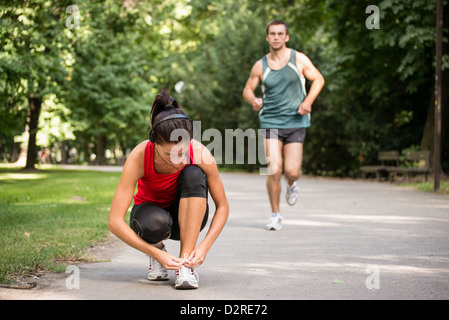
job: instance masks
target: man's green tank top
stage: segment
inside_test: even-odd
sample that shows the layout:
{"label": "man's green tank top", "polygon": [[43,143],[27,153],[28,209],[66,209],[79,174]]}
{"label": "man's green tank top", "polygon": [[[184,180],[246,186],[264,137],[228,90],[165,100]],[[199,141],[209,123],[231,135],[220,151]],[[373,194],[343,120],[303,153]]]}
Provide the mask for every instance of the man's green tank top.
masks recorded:
{"label": "man's green tank top", "polygon": [[291,56],[287,65],[279,70],[273,70],[269,68],[266,56],[262,57],[263,67],[262,92],[263,92],[263,106],[259,114],[261,128],[273,129],[304,128],[310,126],[310,114],[303,116],[297,113],[300,105],[306,97],[305,80],[304,76],[300,74],[296,66],[296,51],[291,48]]}

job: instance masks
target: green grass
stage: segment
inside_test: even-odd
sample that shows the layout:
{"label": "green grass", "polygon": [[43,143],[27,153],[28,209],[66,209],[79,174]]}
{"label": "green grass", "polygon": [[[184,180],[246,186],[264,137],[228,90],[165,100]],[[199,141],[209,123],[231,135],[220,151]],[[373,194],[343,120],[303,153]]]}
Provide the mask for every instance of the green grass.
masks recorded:
{"label": "green grass", "polygon": [[[68,264],[84,258],[85,249],[100,242],[105,241],[109,232],[107,225],[111,201],[120,177],[120,173],[112,173],[89,171],[76,171],[52,169],[45,169],[34,172],[27,172],[21,169],[4,167],[0,166],[0,283],[9,283],[17,276],[43,270],[62,272]],[[412,186],[422,191],[433,191],[433,183],[418,183],[402,184]],[[441,192],[449,195],[449,181],[441,181]]]}
{"label": "green grass", "polygon": [[[433,181],[431,182],[425,182],[405,183],[400,185],[405,186],[407,186],[412,187],[420,191],[429,192],[434,192],[434,183]],[[440,189],[439,193],[444,194],[449,194],[449,181],[440,181]]]}
{"label": "green grass", "polygon": [[88,171],[76,171],[47,169],[36,172],[28,172],[18,169],[4,168],[0,167],[0,283],[9,283],[16,275],[22,275],[39,270],[64,271],[65,266],[74,260],[82,259],[86,248],[100,242],[105,241],[109,232],[107,225],[111,201],[120,177],[120,173],[111,173]]}

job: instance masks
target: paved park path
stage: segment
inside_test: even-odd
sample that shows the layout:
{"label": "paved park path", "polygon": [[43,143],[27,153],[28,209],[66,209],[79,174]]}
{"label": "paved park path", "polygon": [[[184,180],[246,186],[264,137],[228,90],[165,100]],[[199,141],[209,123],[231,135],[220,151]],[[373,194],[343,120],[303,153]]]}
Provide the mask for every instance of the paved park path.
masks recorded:
{"label": "paved park path", "polygon": [[[77,265],[79,273],[79,289],[68,289],[67,280],[72,274],[43,275],[37,282],[37,288],[26,290],[0,289],[0,299],[88,299],[209,300],[350,299],[449,299],[449,197],[416,191],[387,183],[334,179],[304,177],[299,181],[300,199],[296,206],[290,208],[282,198],[281,212],[285,217],[282,230],[277,232],[263,229],[270,214],[265,185],[266,177],[255,174],[223,173],[222,177],[231,209],[227,225],[209,253],[205,263],[197,269],[200,281],[199,290],[179,291],[174,289],[175,272],[169,272],[170,280],[165,282],[151,282],[146,279],[148,259],[145,255],[123,244],[111,235],[111,244],[97,247],[94,251],[111,261]],[[178,242],[166,241],[168,252],[178,253]],[[210,202],[212,213],[215,206]],[[199,236],[204,237],[206,230]]]}

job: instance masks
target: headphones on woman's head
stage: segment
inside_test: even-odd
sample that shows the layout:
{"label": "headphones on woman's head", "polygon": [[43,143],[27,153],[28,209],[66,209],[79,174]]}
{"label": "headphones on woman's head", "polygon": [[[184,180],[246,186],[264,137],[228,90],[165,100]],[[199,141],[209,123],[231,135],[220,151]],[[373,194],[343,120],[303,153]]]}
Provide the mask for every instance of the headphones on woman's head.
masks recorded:
{"label": "headphones on woman's head", "polygon": [[[177,119],[186,119],[190,121],[190,122],[194,122],[189,117],[183,114],[172,114],[162,119],[155,124],[152,128],[149,133],[149,140],[153,143],[155,142],[154,131],[155,128],[161,123],[168,120]],[[166,107],[169,106],[168,104]]]}

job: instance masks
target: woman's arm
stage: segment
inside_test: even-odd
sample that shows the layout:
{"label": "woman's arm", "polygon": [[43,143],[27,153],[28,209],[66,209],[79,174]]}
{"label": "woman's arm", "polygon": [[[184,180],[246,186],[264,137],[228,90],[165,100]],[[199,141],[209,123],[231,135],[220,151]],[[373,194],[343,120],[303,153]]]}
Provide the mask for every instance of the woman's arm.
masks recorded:
{"label": "woman's arm", "polygon": [[176,270],[180,268],[184,261],[173,256],[149,244],[139,237],[127,224],[124,220],[127,211],[131,203],[137,182],[144,174],[144,156],[146,141],[135,147],[128,157],[124,166],[122,174],[113,199],[110,211],[109,222],[108,226],[109,230],[125,243],[157,260],[167,269],[172,269]]}
{"label": "woman's arm", "polygon": [[208,252],[221,232],[227,220],[229,213],[229,207],[223,184],[220,177],[216,163],[212,155],[208,149],[200,143],[196,141],[191,141],[194,143],[195,159],[199,159],[200,156],[201,161],[196,161],[198,166],[205,172],[207,179],[210,194],[215,204],[216,210],[209,229],[205,237],[200,244],[196,247],[187,260],[186,266],[192,268],[198,267],[204,260]]}

